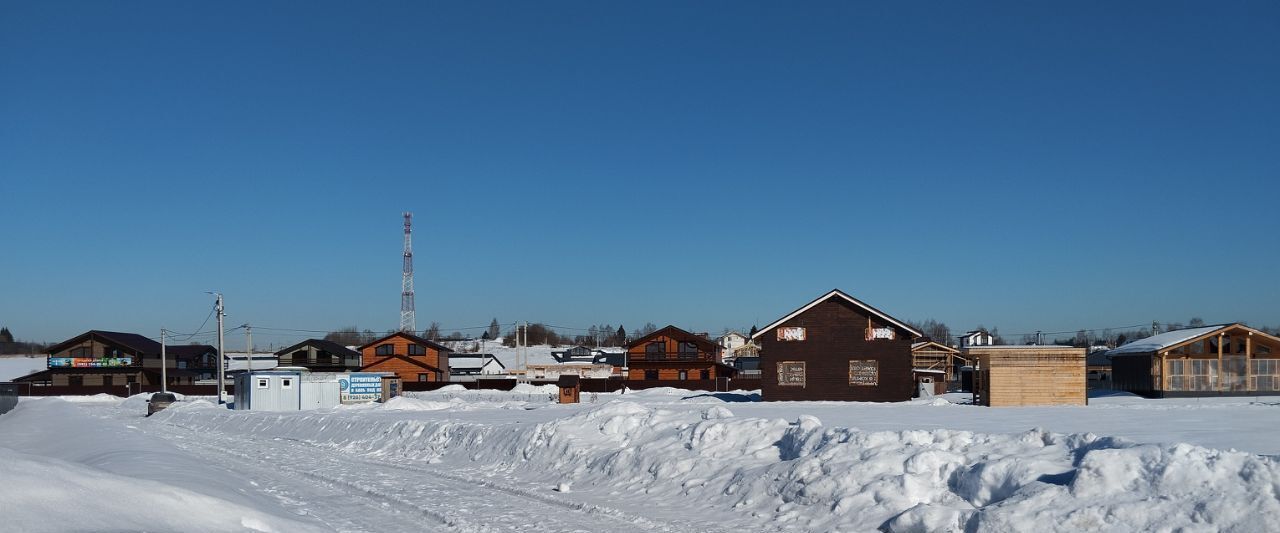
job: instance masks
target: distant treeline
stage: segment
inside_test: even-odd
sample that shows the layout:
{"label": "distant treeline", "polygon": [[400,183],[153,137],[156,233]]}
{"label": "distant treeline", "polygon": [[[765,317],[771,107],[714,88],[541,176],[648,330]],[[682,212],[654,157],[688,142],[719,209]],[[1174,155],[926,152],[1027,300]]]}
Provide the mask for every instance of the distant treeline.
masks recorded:
{"label": "distant treeline", "polygon": [[49,344],[35,342],[17,341],[11,331],[6,327],[0,327],[0,354],[44,354]]}

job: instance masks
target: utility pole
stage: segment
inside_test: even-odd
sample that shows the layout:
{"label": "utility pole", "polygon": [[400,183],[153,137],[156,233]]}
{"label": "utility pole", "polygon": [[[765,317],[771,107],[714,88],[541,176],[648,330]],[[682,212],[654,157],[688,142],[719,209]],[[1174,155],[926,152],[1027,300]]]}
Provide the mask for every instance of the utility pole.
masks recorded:
{"label": "utility pole", "polygon": [[217,396],[218,398],[217,405],[225,405],[225,371],[226,367],[225,363],[224,342],[224,307],[222,294],[218,293],[214,293],[216,297],[217,333],[217,342],[218,360],[216,372],[217,374]]}
{"label": "utility pole", "polygon": [[166,344],[166,330],[162,327],[160,336],[161,354],[161,372],[162,392],[167,392],[167,367]]}
{"label": "utility pole", "polygon": [[247,323],[243,326],[246,330],[246,371],[251,373],[252,369],[252,351],[253,347],[252,342],[252,327]]}
{"label": "utility pole", "polygon": [[1152,335],[1158,335],[1159,333],[1159,326],[1158,322],[1153,320],[1152,325]]}

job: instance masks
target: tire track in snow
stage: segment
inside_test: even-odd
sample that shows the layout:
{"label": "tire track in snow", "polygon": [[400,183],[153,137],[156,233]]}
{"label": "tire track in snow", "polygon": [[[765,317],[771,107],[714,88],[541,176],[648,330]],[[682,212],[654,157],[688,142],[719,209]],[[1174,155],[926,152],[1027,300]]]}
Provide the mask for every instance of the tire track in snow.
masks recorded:
{"label": "tire track in snow", "polygon": [[[461,476],[413,464],[379,462],[360,455],[340,452],[302,440],[282,437],[261,437],[245,434],[230,435],[218,433],[215,438],[221,442],[207,445],[217,451],[276,470],[357,492],[378,503],[388,503],[432,519],[443,526],[466,533],[497,531],[646,531],[655,532],[716,531],[704,523],[697,526],[666,524],[613,508],[576,501],[567,501],[528,490],[486,480]],[[458,506],[460,494],[483,504],[494,501],[492,492],[477,494],[479,487],[517,498],[524,503],[503,502],[507,515],[483,515],[464,517],[418,503],[400,494],[419,494],[425,491],[441,494],[443,501],[442,506]],[[368,467],[380,473],[380,480],[407,490],[387,490],[343,478],[317,473],[329,469],[334,471],[349,470],[353,464]],[[163,425],[195,433],[206,440],[216,433],[167,421]],[[265,455],[250,455],[235,450],[244,446],[251,441],[254,447],[269,453]],[[435,481],[434,487],[424,487],[424,477]],[[414,472],[422,476],[405,476],[405,472]],[[196,440],[197,446],[205,446],[204,442]],[[519,513],[513,521],[512,513]]]}
{"label": "tire track in snow", "polygon": [[[239,452],[221,443],[214,445],[198,440],[188,439],[184,436],[176,436],[169,441],[185,451],[196,453],[206,458],[225,460],[227,455],[240,460],[233,465],[224,465],[236,470],[235,466],[243,466],[246,462],[254,464],[258,472],[277,476],[282,475],[304,480],[304,484],[319,482],[342,493],[344,497],[356,496],[368,501],[361,513],[371,510],[386,512],[388,505],[392,504],[413,515],[422,515],[449,529],[467,533],[479,533],[489,531],[478,527],[461,519],[408,502],[392,494],[336,477],[321,475],[313,471],[287,466],[275,456],[268,459]],[[359,525],[334,525],[338,521],[326,516],[335,509],[326,508],[317,513],[316,508],[304,504],[309,502],[308,495],[298,494],[296,489],[286,488],[271,488],[269,492],[278,493],[290,499],[290,505],[304,509],[306,514],[339,531],[350,531]],[[395,528],[380,522],[369,531],[381,531]],[[420,529],[424,524],[415,521],[403,524],[405,528]],[[192,428],[170,424],[172,426],[195,432]],[[199,438],[209,438],[209,433],[200,433]],[[398,515],[393,522],[403,522]]]}

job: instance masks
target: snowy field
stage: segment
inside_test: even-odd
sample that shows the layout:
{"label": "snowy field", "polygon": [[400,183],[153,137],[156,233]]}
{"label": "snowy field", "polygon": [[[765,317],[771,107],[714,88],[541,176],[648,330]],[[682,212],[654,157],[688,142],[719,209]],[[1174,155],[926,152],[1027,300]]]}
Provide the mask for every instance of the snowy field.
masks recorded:
{"label": "snowy field", "polygon": [[1279,397],[1197,400],[1146,400],[1125,396],[1094,398],[1088,407],[990,409],[952,403],[965,397],[895,404],[753,402],[753,392],[711,394],[670,389],[583,396],[584,404],[553,404],[554,387],[524,387],[512,392],[447,389],[370,405],[309,412],[257,413],[227,411],[195,398],[147,419],[144,398],[27,399],[0,420],[0,518],[14,531],[121,530],[178,531],[985,531],[1274,531],[1280,523]]}
{"label": "snowy field", "polygon": [[18,355],[0,355],[0,382],[10,381],[15,378],[24,376],[47,368],[47,359],[45,356],[29,357]]}

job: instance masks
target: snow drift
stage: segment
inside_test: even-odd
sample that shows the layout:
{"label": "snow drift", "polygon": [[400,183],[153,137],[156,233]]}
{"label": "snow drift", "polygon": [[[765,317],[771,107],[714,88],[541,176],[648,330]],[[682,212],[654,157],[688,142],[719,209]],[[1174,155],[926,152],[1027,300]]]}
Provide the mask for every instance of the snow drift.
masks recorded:
{"label": "snow drift", "polygon": [[476,418],[458,419],[443,405],[420,406],[441,411],[396,411],[397,404],[373,410],[272,414],[221,411],[182,406],[161,412],[144,423],[170,423],[198,429],[285,438],[359,454],[411,459],[459,470],[483,466],[486,471],[501,470],[521,479],[544,482],[547,488],[571,485],[575,491],[643,493],[647,501],[694,501],[720,509],[734,509],[753,519],[808,530],[968,531],[977,530],[1196,530],[1263,531],[1280,522],[1280,473],[1275,460],[1241,452],[1213,450],[1189,445],[1144,445],[1088,434],[1056,434],[1038,430],[1017,434],[987,434],[952,430],[874,431],[826,427],[816,418],[806,415],[794,420],[737,417],[723,404],[696,411],[659,409],[621,400],[541,424],[481,423]]}
{"label": "snow drift", "polygon": [[[79,406],[56,397],[23,401],[16,409],[0,417],[0,516],[6,531],[193,531],[318,531],[316,526],[296,519],[272,504],[246,495],[253,492],[241,475],[215,468],[137,430],[135,426],[119,426],[91,417]],[[113,396],[115,404],[129,403]]]}

